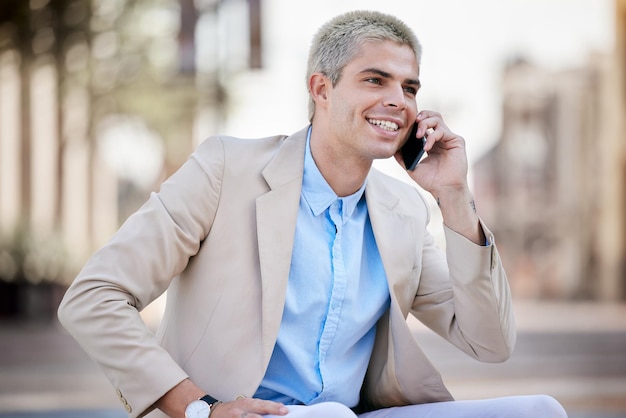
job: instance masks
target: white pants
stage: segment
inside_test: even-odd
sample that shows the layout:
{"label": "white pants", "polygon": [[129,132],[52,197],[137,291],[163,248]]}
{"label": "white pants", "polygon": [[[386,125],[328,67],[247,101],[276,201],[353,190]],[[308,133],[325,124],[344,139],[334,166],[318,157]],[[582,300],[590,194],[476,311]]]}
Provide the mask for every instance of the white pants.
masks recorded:
{"label": "white pants", "polygon": [[[567,418],[567,414],[559,402],[550,396],[542,395],[534,395],[530,396],[518,396],[479,400],[452,401],[388,408],[357,415],[361,418],[499,418],[525,418],[529,417],[556,418]],[[353,418],[358,417],[351,409],[334,401],[306,406],[288,406],[290,412],[285,416],[289,418]],[[281,418],[274,415],[266,415],[265,418]]]}

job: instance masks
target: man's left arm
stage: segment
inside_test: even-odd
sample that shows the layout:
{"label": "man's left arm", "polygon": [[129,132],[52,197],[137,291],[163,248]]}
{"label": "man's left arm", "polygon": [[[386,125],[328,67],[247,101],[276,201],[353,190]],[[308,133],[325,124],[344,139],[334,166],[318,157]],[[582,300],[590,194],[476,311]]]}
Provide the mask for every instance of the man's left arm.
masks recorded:
{"label": "man's left arm", "polygon": [[416,316],[437,332],[470,355],[480,360],[492,362],[502,361],[509,357],[515,344],[515,329],[510,291],[506,275],[495,246],[494,238],[478,217],[473,196],[469,189],[467,179],[468,166],[464,139],[448,129],[439,113],[423,110],[417,117],[419,137],[428,133],[425,148],[428,155],[409,175],[424,189],[433,195],[442,213],[446,242],[446,260],[442,259],[440,252],[436,250],[432,237],[426,242],[422,256],[423,268],[420,286],[413,308]]}
{"label": "man's left arm", "polygon": [[515,345],[516,337],[515,323],[511,296],[507,277],[498,253],[493,235],[481,221],[479,228],[483,231],[489,244],[488,246],[478,245],[452,229],[444,225],[446,244],[446,257],[449,274],[449,283],[452,289],[451,302],[453,314],[444,332],[449,334],[445,337],[472,356],[482,361],[491,362],[500,362],[509,358]]}

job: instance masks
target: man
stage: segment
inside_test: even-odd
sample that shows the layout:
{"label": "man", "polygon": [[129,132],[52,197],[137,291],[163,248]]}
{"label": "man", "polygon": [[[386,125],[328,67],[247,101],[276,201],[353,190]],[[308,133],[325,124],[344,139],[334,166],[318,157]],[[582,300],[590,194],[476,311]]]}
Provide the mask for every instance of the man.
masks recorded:
{"label": "man", "polygon": [[[458,402],[447,391],[440,376],[420,350],[405,320],[410,313],[472,357],[489,362],[505,361],[514,347],[515,335],[509,287],[490,232],[479,220],[467,182],[467,162],[464,140],[450,131],[437,112],[417,110],[420,46],[410,28],[393,17],[373,12],[354,12],[336,17],[320,29],[312,44],[307,75],[312,124],[294,135],[248,140],[226,137],[210,137],[136,214],[130,217],[106,246],[94,254],[68,291],[58,312],[62,322],[103,369],[131,416],[154,416],[218,418],[275,416],[308,417],[418,417],[433,414],[440,416],[566,416],[553,398],[541,396]],[[444,218],[447,258],[438,250],[427,230],[428,208],[417,189],[372,169],[373,160],[395,156],[402,165],[399,151],[414,123],[418,123],[417,138],[427,135],[427,156],[409,175],[436,198]],[[141,320],[138,312],[167,289],[169,299],[157,337],[151,334]]]}

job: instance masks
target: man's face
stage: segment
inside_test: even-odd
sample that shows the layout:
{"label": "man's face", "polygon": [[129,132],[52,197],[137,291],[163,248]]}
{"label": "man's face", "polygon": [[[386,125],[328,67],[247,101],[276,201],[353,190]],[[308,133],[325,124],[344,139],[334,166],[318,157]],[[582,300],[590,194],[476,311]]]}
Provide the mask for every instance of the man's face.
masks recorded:
{"label": "man's face", "polygon": [[345,157],[351,156],[366,162],[379,158],[387,158],[394,155],[410,131],[417,115],[416,94],[419,88],[419,69],[414,51],[408,46],[389,41],[382,42],[368,42],[362,45],[359,52],[344,68],[337,85],[329,90],[327,106],[328,127],[332,143],[337,146],[336,151]]}

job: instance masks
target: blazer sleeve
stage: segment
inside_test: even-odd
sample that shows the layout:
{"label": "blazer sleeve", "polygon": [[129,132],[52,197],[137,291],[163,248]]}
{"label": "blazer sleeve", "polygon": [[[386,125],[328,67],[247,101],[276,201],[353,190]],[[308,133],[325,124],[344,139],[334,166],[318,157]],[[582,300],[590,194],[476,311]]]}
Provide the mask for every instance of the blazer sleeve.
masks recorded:
{"label": "blazer sleeve", "polygon": [[191,257],[198,252],[202,241],[209,231],[219,202],[221,174],[223,170],[223,146],[217,137],[203,142],[182,167],[163,183],[158,193],[152,193],[148,200],[135,214],[131,215],[105,246],[93,254],[66,292],[58,311],[59,320],[93,360],[99,365],[116,390],[119,397],[131,417],[142,416],[154,408],[154,402],[188,376],[159,344],[157,339],[144,323],[139,314],[141,310],[165,291],[173,278],[182,272]]}
{"label": "blazer sleeve", "polygon": [[481,361],[490,362],[500,362],[506,360],[512,352],[516,339],[515,323],[510,290],[505,272],[496,247],[494,236],[480,220],[489,244],[481,247],[443,225],[446,242],[445,258],[435,244],[433,237],[427,232],[422,253],[422,268],[419,286],[411,311],[419,320],[469,355]]}

